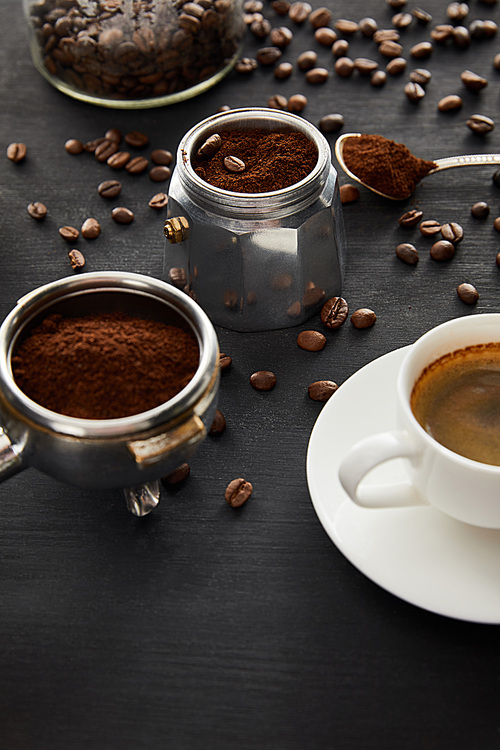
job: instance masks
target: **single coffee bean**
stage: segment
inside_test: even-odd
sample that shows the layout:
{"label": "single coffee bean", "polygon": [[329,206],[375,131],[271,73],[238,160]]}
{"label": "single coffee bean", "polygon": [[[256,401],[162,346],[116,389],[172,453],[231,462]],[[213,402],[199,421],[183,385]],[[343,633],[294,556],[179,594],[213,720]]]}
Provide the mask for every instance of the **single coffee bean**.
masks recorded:
{"label": "single coffee bean", "polygon": [[120,193],[122,187],[120,182],[116,180],[108,180],[99,184],[97,189],[100,196],[104,198],[113,198],[117,197]]}
{"label": "single coffee bean", "polygon": [[453,41],[456,47],[462,49],[466,49],[470,46],[471,40],[470,34],[467,28],[463,26],[456,26],[453,30]]}
{"label": "single coffee bean", "polygon": [[127,172],[132,175],[137,175],[142,173],[149,167],[149,162],[147,158],[143,156],[138,156],[131,159],[125,166]]}
{"label": "single coffee bean", "polygon": [[318,127],[321,132],[326,134],[331,133],[335,133],[340,131],[344,125],[344,119],[343,115],[336,113],[332,113],[323,116],[318,123]]}
{"label": "single coffee bean", "polygon": [[291,3],[287,0],[272,0],[271,6],[275,12],[279,15],[284,16],[288,15],[290,9]]}
{"label": "single coffee bean", "polygon": [[500,232],[500,217],[496,217],[494,220],[494,229],[498,232]]}
{"label": "single coffee bean", "polygon": [[208,433],[211,435],[220,435],[225,431],[226,427],[226,420],[224,416],[221,411],[217,409],[212,423]]}
{"label": "single coffee bean", "polygon": [[252,484],[243,478],[237,478],[230,482],[225,491],[225,500],[231,507],[236,508],[241,507],[251,497],[253,490]]}
{"label": "single coffee bean", "polygon": [[484,28],[484,21],[480,20],[481,19],[476,19],[469,24],[469,32],[472,39],[478,39],[478,40],[486,38]]}
{"label": "single coffee bean", "polygon": [[415,8],[412,12],[414,16],[418,23],[422,25],[426,25],[432,22],[432,15],[426,11],[420,8]]}
{"label": "single coffee bean", "polygon": [[238,73],[244,75],[248,75],[252,73],[257,68],[258,64],[256,59],[247,57],[243,57],[235,65],[234,70]]}
{"label": "single coffee bean", "polygon": [[147,135],[142,132],[138,131],[131,131],[125,135],[125,142],[130,146],[134,148],[144,148],[149,144],[149,139]]}
{"label": "single coffee bean", "polygon": [[237,157],[231,155],[224,158],[224,165],[226,169],[230,172],[235,173],[239,173],[245,170],[246,167],[245,162]]}
{"label": "single coffee bean", "polygon": [[377,319],[376,315],[374,311],[368,308],[361,308],[352,313],[351,318],[351,322],[355,328],[362,329],[370,327],[374,325]]}
{"label": "single coffee bean", "polygon": [[452,2],[448,4],[446,11],[447,15],[450,20],[455,22],[464,20],[467,16],[469,12],[469,7],[466,3],[456,2]]}
{"label": "single coffee bean", "polygon": [[86,239],[96,239],[100,235],[101,231],[101,227],[99,223],[96,219],[92,218],[87,218],[84,222],[81,228],[81,232],[82,236]]}
{"label": "single coffee bean", "polygon": [[293,72],[293,65],[288,62],[281,62],[274,70],[274,76],[279,80],[284,80],[290,77]]}
{"label": "single coffee bean", "polygon": [[169,151],[165,149],[156,149],[151,152],[151,160],[154,164],[164,166],[170,166],[173,160],[173,154]]}
{"label": "single coffee bean", "polygon": [[261,391],[269,391],[273,389],[276,385],[277,381],[276,376],[273,372],[269,371],[261,370],[253,373],[250,377],[250,383],[252,387],[256,390]]}
{"label": "single coffee bean", "polygon": [[118,151],[118,144],[114,141],[110,141],[105,139],[95,148],[94,155],[97,161],[101,162],[105,162],[114,154]]}
{"label": "single coffee bean", "polygon": [[324,27],[317,28],[314,35],[317,42],[319,44],[326,47],[331,47],[337,39],[337,34],[334,30],[326,26]]}
{"label": "single coffee bean", "polygon": [[363,37],[368,38],[372,38],[378,29],[378,24],[376,20],[370,17],[364,17],[359,22],[359,29]]}
{"label": "single coffee bean", "polygon": [[320,351],[326,346],[326,337],[320,332],[313,330],[308,330],[300,332],[297,338],[297,343],[299,347],[307,351]]}
{"label": "single coffee bean", "polygon": [[293,113],[302,112],[306,107],[308,102],[307,98],[303,95],[299,94],[294,94],[289,98],[287,106],[288,111]]}
{"label": "single coffee bean", "polygon": [[6,150],[6,154],[7,158],[15,163],[19,163],[25,159],[27,152],[27,146],[23,143],[15,142],[8,145]]}
{"label": "single coffee bean", "polygon": [[36,220],[40,220],[44,219],[47,213],[47,208],[42,202],[36,201],[28,204],[27,209],[30,216]]}
{"label": "single coffee bean", "polygon": [[484,135],[492,131],[495,127],[494,121],[490,118],[484,115],[478,114],[474,114],[467,119],[466,123],[470,130],[476,134],[480,135]]}
{"label": "single coffee bean", "polygon": [[334,67],[336,74],[340,77],[345,78],[349,77],[352,73],[354,69],[354,64],[353,60],[349,58],[344,56],[345,57],[339,57],[336,61]]}
{"label": "single coffee bean", "polygon": [[129,209],[125,207],[116,207],[112,210],[111,215],[112,219],[117,223],[122,224],[130,224],[135,219],[133,212]]}
{"label": "single coffee bean", "polygon": [[409,265],[416,265],[419,260],[419,255],[417,250],[413,244],[409,243],[400,243],[396,248],[396,256],[405,263]]}
{"label": "single coffee bean", "polygon": [[490,39],[494,37],[498,32],[498,24],[490,19],[488,19],[483,21],[483,35],[486,39]]}
{"label": "single coffee bean", "polygon": [[321,380],[311,383],[308,387],[308,395],[312,400],[320,402],[326,402],[338,390],[338,386],[334,381],[326,380]]}
{"label": "single coffee bean", "polygon": [[189,477],[190,473],[190,467],[188,463],[183,463],[169,474],[161,478],[162,484],[167,487],[170,486],[177,485],[184,481]]}
{"label": "single coffee bean", "polygon": [[393,9],[399,9],[403,8],[406,4],[408,0],[386,0],[388,6]]}
{"label": "single coffee bean", "polygon": [[116,128],[111,128],[106,131],[104,138],[105,137],[108,141],[113,141],[119,144],[121,142],[123,135],[120,129]]}
{"label": "single coffee bean", "polygon": [[449,241],[445,240],[439,240],[433,244],[430,250],[430,254],[431,258],[437,261],[446,261],[452,259],[455,254],[455,248],[454,244]]}
{"label": "single coffee bean", "polygon": [[149,177],[152,181],[156,182],[160,182],[165,181],[169,179],[171,175],[171,170],[168,166],[162,165],[155,165],[150,169],[149,173]]}
{"label": "single coffee bean", "polygon": [[485,78],[469,70],[466,70],[461,73],[461,79],[463,83],[468,90],[475,91],[479,91],[485,88],[488,84],[488,80]]}
{"label": "single coffee bean", "polygon": [[362,75],[369,75],[378,69],[378,63],[375,61],[368,58],[362,58],[360,57],[353,60],[355,70],[356,70]]}
{"label": "single coffee bean", "polygon": [[402,74],[405,70],[407,65],[406,59],[402,57],[397,57],[390,60],[389,61],[386,66],[386,72],[390,75],[394,75],[394,76]]}
{"label": "single coffee bean", "polygon": [[222,140],[220,134],[214,133],[198,148],[197,152],[197,156],[201,158],[208,158],[214,155],[220,148],[222,144]]}
{"label": "single coffee bean", "polygon": [[342,34],[346,35],[350,35],[354,34],[359,30],[359,26],[356,22],[346,19],[339,19],[334,24],[336,29]]}
{"label": "single coffee bean", "polygon": [[476,304],[479,299],[479,294],[476,288],[472,284],[466,283],[461,283],[457,288],[457,293],[460,300],[467,304],[471,305]]}
{"label": "single coffee bean", "polygon": [[283,26],[282,27],[272,28],[270,32],[269,40],[272,46],[279,47],[277,48],[283,49],[291,43],[293,38],[293,34],[289,28]]}
{"label": "single coffee bean", "polygon": [[285,110],[287,107],[288,101],[286,97],[279,94],[277,94],[270,97],[267,102],[267,106],[272,109]]}
{"label": "single coffee bean", "polygon": [[85,259],[83,255],[78,249],[73,249],[69,251],[68,255],[72,269],[76,271],[82,269],[85,265]]}
{"label": "single coffee bean", "polygon": [[312,27],[317,30],[322,27],[328,27],[331,21],[332,16],[332,12],[327,8],[323,7],[319,7],[312,11],[309,16],[308,20]]}
{"label": "single coffee bean", "polygon": [[462,107],[463,103],[461,97],[454,94],[450,94],[447,96],[443,96],[443,98],[438,101],[438,110],[441,112],[455,112]]}
{"label": "single coffee bean", "polygon": [[65,148],[66,152],[72,155],[77,155],[83,152],[83,144],[80,140],[76,139],[70,139],[65,142]]}
{"label": "single coffee bean", "polygon": [[424,87],[430,82],[432,75],[427,69],[421,68],[416,68],[410,72],[409,77],[411,82],[417,83],[423,87]]}
{"label": "single coffee bean", "polygon": [[432,29],[430,33],[431,38],[438,44],[444,44],[453,38],[454,28],[451,24],[439,24]]}
{"label": "single coffee bean", "polygon": [[499,268],[500,266],[500,251],[498,254],[497,252],[496,259],[496,264]]}
{"label": "single coffee bean", "polygon": [[288,14],[291,20],[296,23],[302,23],[306,21],[312,11],[312,7],[308,2],[295,2],[290,5],[289,12]]}
{"label": "single coffee bean", "polygon": [[425,95],[425,90],[420,84],[410,81],[404,86],[404,91],[409,101],[415,103],[421,100]]}
{"label": "single coffee bean", "polygon": [[104,137],[100,137],[95,139],[88,141],[83,144],[83,150],[89,153],[94,153],[96,149],[100,144],[106,140]]}
{"label": "single coffee bean", "polygon": [[493,59],[493,66],[495,70],[500,70],[500,53],[499,53],[495,55]]}
{"label": "single coffee bean", "polygon": [[232,363],[232,357],[224,353],[220,353],[219,361],[219,365],[221,372],[223,372],[227,370],[231,367]]}
{"label": "single coffee bean", "polygon": [[380,54],[387,58],[396,58],[401,57],[403,50],[402,45],[395,41],[387,40],[381,42],[378,49],[379,49]]}
{"label": "single coffee bean", "polygon": [[387,80],[387,75],[385,71],[381,70],[376,70],[371,74],[370,79],[370,83],[372,86],[377,88],[385,85]]}
{"label": "single coffee bean", "polygon": [[339,191],[340,199],[342,204],[346,204],[354,202],[358,200],[360,196],[359,190],[356,185],[349,183],[340,186]]}
{"label": "single coffee bean", "polygon": [[166,207],[168,203],[168,196],[165,192],[160,192],[151,197],[148,203],[149,207],[156,209],[162,209]]}
{"label": "single coffee bean", "polygon": [[481,201],[475,203],[471,208],[471,213],[474,218],[483,219],[487,218],[490,212],[490,208],[487,202]]}
{"label": "single coffee bean", "polygon": [[340,39],[333,43],[331,50],[333,57],[340,58],[348,55],[349,49],[349,42],[344,39]]}
{"label": "single coffee bean", "polygon": [[399,12],[392,17],[391,21],[394,26],[399,29],[405,29],[409,27],[412,23],[414,18],[412,14],[407,12]]}
{"label": "single coffee bean", "polygon": [[403,214],[398,220],[398,224],[403,227],[412,227],[417,225],[421,221],[423,214],[422,210],[415,209],[411,209]]}
{"label": "single coffee bean", "polygon": [[108,157],[107,161],[107,165],[114,169],[119,169],[124,167],[130,160],[131,156],[129,152],[125,151],[117,151]]}
{"label": "single coffee bean", "polygon": [[373,39],[376,44],[380,44],[387,41],[398,42],[401,36],[399,32],[395,29],[377,29],[373,35]]}
{"label": "single coffee bean", "polygon": [[463,229],[461,225],[455,222],[449,222],[441,226],[441,232],[443,239],[444,239],[455,244],[459,243],[463,239],[464,233]]}
{"label": "single coffee bean", "polygon": [[74,242],[79,236],[79,231],[77,228],[70,226],[63,226],[59,228],[59,233],[61,237],[65,240],[69,242]]}
{"label": "single coffee bean", "polygon": [[312,50],[306,50],[299,55],[297,59],[297,65],[300,70],[305,71],[309,70],[315,67],[317,60],[318,56],[316,52]]}
{"label": "single coffee bean", "polygon": [[432,43],[426,41],[415,44],[410,50],[410,55],[415,59],[427,59],[432,55],[433,49]]}
{"label": "single coffee bean", "polygon": [[259,64],[265,66],[272,65],[278,61],[281,58],[282,54],[281,50],[275,46],[267,46],[269,47],[264,47],[258,50],[256,54],[256,57]]}
{"label": "single coffee bean", "polygon": [[257,19],[252,22],[250,26],[250,30],[257,39],[263,39],[270,33],[271,29],[271,23],[267,19],[263,18],[261,19]]}
{"label": "single coffee bean", "polygon": [[433,236],[441,231],[441,225],[439,221],[433,220],[425,220],[420,223],[419,229],[422,235],[425,236]]}
{"label": "single coffee bean", "polygon": [[316,67],[306,72],[305,77],[307,83],[314,85],[322,84],[326,82],[329,76],[329,71],[325,68],[320,67]]}
{"label": "single coffee bean", "polygon": [[344,298],[340,297],[331,297],[324,305],[321,311],[320,316],[321,321],[327,328],[334,329],[339,328],[347,319],[349,311],[348,304]]}

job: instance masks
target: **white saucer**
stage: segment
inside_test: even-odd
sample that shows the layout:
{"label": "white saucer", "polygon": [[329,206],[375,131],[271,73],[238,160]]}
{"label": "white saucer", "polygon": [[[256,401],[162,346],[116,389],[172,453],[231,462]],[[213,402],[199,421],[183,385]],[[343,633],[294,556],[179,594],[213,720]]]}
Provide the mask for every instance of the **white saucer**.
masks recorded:
{"label": "white saucer", "polygon": [[[363,509],[351,502],[338,480],[339,464],[347,449],[360,439],[371,434],[395,428],[395,385],[397,371],[408,346],[385,355],[362,368],[344,383],[324,406],[311,433],[307,457],[307,474],[310,493],[315,510],[325,530],[337,547],[355,567],[380,586],[404,600],[432,612],[468,621],[500,624],[500,530],[481,529],[463,524],[430,507],[383,509]],[[369,481],[373,484],[400,480],[405,474],[404,459],[396,459],[376,469]]]}

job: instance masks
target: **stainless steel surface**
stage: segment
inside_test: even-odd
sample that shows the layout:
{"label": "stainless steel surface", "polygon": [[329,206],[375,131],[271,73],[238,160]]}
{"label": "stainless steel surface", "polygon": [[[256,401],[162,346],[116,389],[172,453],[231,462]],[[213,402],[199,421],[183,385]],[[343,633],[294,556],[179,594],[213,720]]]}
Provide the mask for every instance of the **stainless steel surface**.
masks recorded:
{"label": "stainless steel surface", "polygon": [[[450,168],[473,166],[483,166],[500,165],[500,154],[492,153],[488,154],[481,154],[450,156],[432,160],[437,166],[428,172],[425,177]],[[350,178],[378,195],[391,200],[406,200],[409,196],[402,198],[397,198],[386,194],[372,187],[364,182],[355,174],[349,170],[344,160],[343,152],[345,141],[350,138],[362,136],[362,133],[347,133],[342,135],[336,140],[335,147],[335,156],[340,166]]]}
{"label": "stainless steel surface", "polygon": [[[219,380],[218,343],[214,329],[204,312],[189,297],[161,281],[137,274],[117,272],[103,272],[65,278],[37,289],[22,298],[0,327],[0,423],[5,431],[0,480],[20,466],[14,462],[14,452],[23,466],[31,465],[62,481],[87,487],[126,487],[145,484],[170,472],[194,453],[211,425],[216,408]],[[197,337],[201,358],[196,374],[183,390],[167,402],[151,410],[125,418],[104,420],[75,419],[53,412],[30,400],[17,386],[13,378],[10,361],[16,344],[27,329],[49,313],[82,314],[116,309],[174,324],[188,326]]]}
{"label": "stainless steel surface", "polygon": [[150,513],[158,504],[160,497],[160,483],[156,480],[143,485],[125,488],[124,491],[127,507],[132,514],[141,517]]}
{"label": "stainless steel surface", "polygon": [[[345,242],[337,174],[331,163],[331,153],[327,141],[312,124],[293,114],[266,108],[245,108],[213,115],[192,128],[181,141],[169,191],[168,217],[184,217],[189,225],[189,237],[174,244],[166,243],[164,262],[164,279],[179,277],[179,270],[186,281],[186,289],[201,305],[213,322],[233,330],[248,331],[277,329],[300,324],[316,312],[327,297],[340,294],[342,289],[342,265]],[[316,167],[307,177],[291,187],[267,193],[238,193],[219,189],[202,180],[192,168],[190,157],[209,136],[223,130],[252,128],[302,132],[316,144],[318,155]]]}

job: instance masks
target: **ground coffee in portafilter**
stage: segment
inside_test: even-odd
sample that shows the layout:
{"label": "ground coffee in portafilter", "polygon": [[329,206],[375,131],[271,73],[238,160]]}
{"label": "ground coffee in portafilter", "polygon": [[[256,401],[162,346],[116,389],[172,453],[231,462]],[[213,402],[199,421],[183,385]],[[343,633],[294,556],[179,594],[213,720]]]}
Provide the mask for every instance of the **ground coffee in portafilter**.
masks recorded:
{"label": "ground coffee in portafilter", "polygon": [[113,312],[80,317],[65,317],[59,314],[51,314],[32,330],[20,345],[12,359],[12,369],[15,382],[26,395],[40,405],[60,414],[83,419],[104,419],[125,417],[151,409],[169,400],[184,388],[196,373],[199,360],[199,348],[194,334],[182,328],[153,320],[136,318],[122,312]]}

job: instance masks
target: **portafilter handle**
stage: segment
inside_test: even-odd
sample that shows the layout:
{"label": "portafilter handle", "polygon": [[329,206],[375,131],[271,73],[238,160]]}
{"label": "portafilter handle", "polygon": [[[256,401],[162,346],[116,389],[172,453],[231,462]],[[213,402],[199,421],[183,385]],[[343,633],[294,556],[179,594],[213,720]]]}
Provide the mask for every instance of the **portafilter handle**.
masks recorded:
{"label": "portafilter handle", "polygon": [[153,481],[140,485],[124,488],[125,497],[128,509],[133,514],[139,517],[149,514],[158,504],[160,496],[160,484],[158,480]]}

